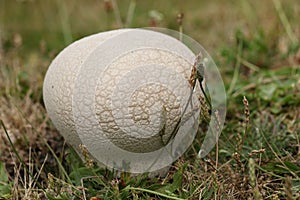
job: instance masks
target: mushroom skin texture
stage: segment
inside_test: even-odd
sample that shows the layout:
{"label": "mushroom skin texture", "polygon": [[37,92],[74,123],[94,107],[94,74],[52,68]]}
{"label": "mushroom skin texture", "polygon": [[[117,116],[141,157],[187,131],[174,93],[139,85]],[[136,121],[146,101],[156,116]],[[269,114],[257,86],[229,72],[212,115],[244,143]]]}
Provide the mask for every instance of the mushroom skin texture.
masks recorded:
{"label": "mushroom skin texture", "polygon": [[[139,173],[158,170],[167,166],[177,159],[188,147],[192,142],[196,133],[198,117],[200,112],[198,98],[200,93],[197,89],[193,96],[191,105],[184,114],[182,112],[187,103],[191,90],[188,80],[195,55],[187,47],[177,40],[167,35],[148,30],[134,29],[118,29],[89,36],[73,43],[64,49],[52,62],[46,74],[43,89],[43,95],[46,108],[53,123],[69,144],[80,154],[79,144],[84,144],[92,156],[100,164],[104,164],[111,168]],[[180,129],[173,140],[169,141],[175,127],[179,120],[183,121]],[[127,162],[127,168],[122,165]]]}
{"label": "mushroom skin texture", "polygon": [[100,44],[107,39],[127,30],[123,29],[121,30],[115,30],[92,35],[79,40],[71,44],[61,51],[52,62],[48,69],[44,80],[43,89],[43,97],[46,109],[49,116],[55,126],[66,141],[69,144],[74,148],[79,155],[81,155],[81,151],[79,147],[82,143],[77,133],[72,110],[73,93],[74,89],[75,80],[82,64],[91,52]]}

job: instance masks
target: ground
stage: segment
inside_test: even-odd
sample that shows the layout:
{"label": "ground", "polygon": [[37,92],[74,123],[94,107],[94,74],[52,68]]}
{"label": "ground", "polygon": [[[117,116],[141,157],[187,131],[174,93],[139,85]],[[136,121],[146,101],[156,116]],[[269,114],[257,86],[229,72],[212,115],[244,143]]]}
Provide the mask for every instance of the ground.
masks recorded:
{"label": "ground", "polygon": [[[300,4],[298,0],[246,1],[207,1],[201,0],[177,1],[95,0],[78,1],[28,0],[0,0],[0,7],[0,149],[0,199],[99,199],[300,199],[300,194],[300,24]],[[83,163],[64,142],[49,118],[45,109],[42,96],[42,84],[47,69],[54,57],[65,47],[72,42],[90,34],[122,27],[146,27],[157,26],[182,31],[202,44],[212,56],[218,66],[225,84],[227,95],[227,113],[225,125],[216,148],[204,159],[198,159],[197,154],[203,137],[200,131],[191,148],[178,160],[174,163],[165,177],[148,178],[146,174],[134,177],[127,173],[122,173],[118,179],[109,171],[90,164],[88,157]],[[183,12],[182,25],[178,22],[177,15]]]}

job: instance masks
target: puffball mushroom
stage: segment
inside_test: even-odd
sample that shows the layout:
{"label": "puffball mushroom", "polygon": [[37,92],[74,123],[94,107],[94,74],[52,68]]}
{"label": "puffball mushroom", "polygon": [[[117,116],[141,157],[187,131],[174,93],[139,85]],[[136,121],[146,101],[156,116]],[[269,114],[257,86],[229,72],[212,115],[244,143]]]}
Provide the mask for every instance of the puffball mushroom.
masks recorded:
{"label": "puffball mushroom", "polygon": [[[157,170],[170,164],[180,156],[191,144],[197,131],[199,111],[198,88],[194,94],[185,113],[183,111],[188,102],[191,91],[190,85],[188,81],[195,56],[193,52],[181,42],[174,38],[162,33],[143,29],[121,29],[92,35],[75,42],[64,49],[52,62],[45,77],[43,89],[44,102],[48,113],[55,126],[71,146],[80,153],[79,144],[84,144],[91,155],[100,163],[104,164],[108,167],[138,173]],[[169,140],[175,127],[179,120],[181,121],[179,130],[173,140]]]}

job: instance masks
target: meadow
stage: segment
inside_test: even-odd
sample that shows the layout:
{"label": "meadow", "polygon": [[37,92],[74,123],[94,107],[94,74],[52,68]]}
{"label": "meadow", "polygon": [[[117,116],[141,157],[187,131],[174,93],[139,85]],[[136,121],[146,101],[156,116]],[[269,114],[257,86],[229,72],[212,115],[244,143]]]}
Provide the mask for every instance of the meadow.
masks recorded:
{"label": "meadow", "polygon": [[[300,0],[260,0],[242,1],[166,0],[162,1],[128,0],[0,0],[0,195],[0,199],[88,199],[92,200],[107,199],[286,199],[300,199],[300,34]],[[146,173],[133,177],[128,173],[121,173],[120,177],[116,177],[111,171],[92,165],[88,157],[83,162],[77,155],[64,141],[48,117],[43,101],[42,90],[44,77],[50,63],[61,50],[71,43],[85,36],[104,31],[127,27],[133,28],[155,26],[180,31],[198,41],[211,55],[219,68],[226,88],[227,98],[227,113],[225,125],[216,148],[204,159],[196,158],[202,139],[201,128],[191,148],[172,165],[166,176],[149,178]],[[182,24],[178,24],[177,15],[183,13]]]}

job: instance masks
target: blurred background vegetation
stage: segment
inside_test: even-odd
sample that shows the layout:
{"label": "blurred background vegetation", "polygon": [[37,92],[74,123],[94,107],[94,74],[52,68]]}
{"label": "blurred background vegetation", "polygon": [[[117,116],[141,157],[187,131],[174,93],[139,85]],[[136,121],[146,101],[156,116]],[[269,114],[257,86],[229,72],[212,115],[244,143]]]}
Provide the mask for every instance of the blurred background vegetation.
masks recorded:
{"label": "blurred background vegetation", "polygon": [[[183,23],[184,33],[194,38],[210,51],[215,51],[223,46],[229,46],[235,39],[235,34],[237,30],[242,30],[246,36],[255,39],[254,37],[265,37],[267,44],[274,45],[267,47],[282,48],[278,42],[290,44],[290,39],[295,40],[300,38],[293,38],[299,35],[299,27],[297,23],[299,19],[299,2],[296,0],[284,0],[282,8],[291,25],[294,36],[289,36],[272,1],[262,1],[258,0],[246,1],[236,1],[232,0],[224,1],[215,1],[193,0],[185,1],[181,0],[153,1],[138,0],[134,1],[128,0],[121,1],[117,1],[123,25],[129,27],[144,27],[155,25],[176,30],[178,30],[178,25],[176,21],[177,14],[184,13],[184,21]],[[115,17],[114,8],[110,1],[98,0],[87,0],[83,1],[77,0],[1,0],[0,4],[1,8],[1,18],[0,25],[1,35],[4,41],[8,40],[15,34],[20,34],[23,40],[24,49],[31,51],[37,50],[41,42],[46,44],[49,50],[54,48],[61,49],[73,41],[88,35],[99,32],[113,29],[122,28],[121,25]],[[134,12],[128,21],[128,8],[131,9],[135,8]]]}
{"label": "blurred background vegetation", "polygon": [[[300,121],[300,0],[245,0],[241,1],[231,0],[217,0],[211,1],[197,0],[31,0],[0,0],[0,116],[14,145],[10,145],[4,128],[0,127],[0,198],[18,198],[31,199],[54,182],[65,181],[68,186],[73,185],[69,192],[61,191],[64,186],[49,189],[53,199],[66,199],[81,196],[81,190],[73,189],[80,184],[80,178],[91,174],[80,161],[66,156],[71,154],[66,149],[59,135],[47,116],[42,99],[42,87],[44,75],[53,58],[65,47],[74,41],[91,34],[114,29],[129,27],[135,28],[154,26],[178,30],[182,28],[184,33],[198,41],[211,55],[219,67],[226,87],[228,100],[227,120],[219,144],[219,151],[213,150],[207,160],[199,160],[195,159],[201,138],[197,139],[191,150],[174,164],[165,179],[130,179],[125,176],[116,182],[113,176],[104,176],[101,183],[90,183],[88,193],[92,196],[110,197],[115,199],[136,197],[148,199],[188,198],[192,199],[205,198],[245,199],[249,198],[260,199],[287,199],[300,198],[300,162]],[[33,182],[39,184],[30,185],[24,182],[26,175],[23,164],[20,168],[14,154],[9,154],[15,148],[33,174],[42,169],[40,174]],[[182,27],[177,23],[179,13],[184,14]],[[248,103],[242,100],[244,96],[248,99]],[[33,188],[29,192],[23,188]]]}

